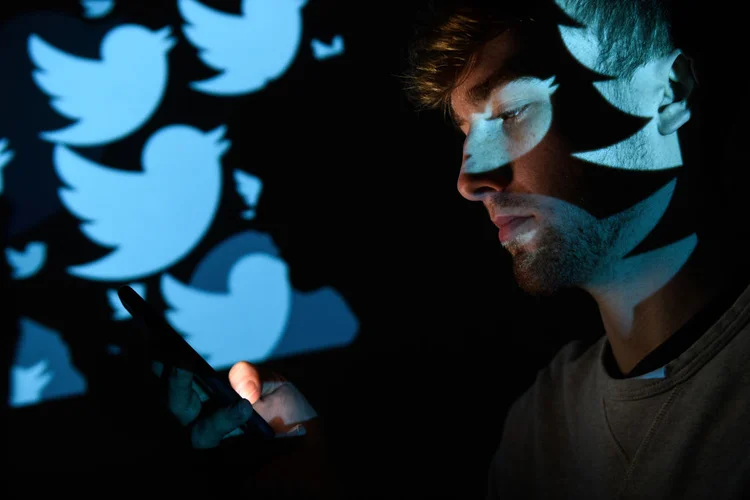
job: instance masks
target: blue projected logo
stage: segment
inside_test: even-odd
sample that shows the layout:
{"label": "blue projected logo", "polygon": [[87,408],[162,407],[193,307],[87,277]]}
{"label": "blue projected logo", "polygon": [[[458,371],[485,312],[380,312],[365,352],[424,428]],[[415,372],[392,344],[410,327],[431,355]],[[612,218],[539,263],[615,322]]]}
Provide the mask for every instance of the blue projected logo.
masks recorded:
{"label": "blue projected logo", "polygon": [[91,19],[100,18],[104,17],[112,11],[115,5],[115,0],[81,0],[81,4],[85,11],[84,16]]}
{"label": "blue projected logo", "polygon": [[329,45],[316,39],[311,40],[311,48],[312,48],[314,57],[318,60],[322,60],[334,57],[344,53],[344,42],[341,35],[336,35]]}
{"label": "blue projected logo", "polygon": [[51,97],[50,105],[60,114],[76,122],[62,129],[40,133],[41,138],[51,142],[79,146],[89,146],[109,143],[129,135],[143,125],[154,113],[162,101],[168,77],[167,54],[175,42],[168,27],[155,32],[141,26],[130,24],[116,27],[107,33],[101,44],[101,60],[86,59],[66,53],[49,44],[34,33],[28,39],[28,53],[37,67],[32,76],[39,88]]}
{"label": "blue projected logo", "polygon": [[222,184],[221,158],[230,146],[230,141],[223,139],[226,129],[225,125],[206,133],[187,125],[171,125],[158,130],[148,139],[142,152],[142,171],[128,171],[112,169],[90,161],[62,145],[55,146],[54,165],[59,176],[69,188],[60,188],[61,203],[73,214],[83,220],[81,231],[92,241],[102,246],[113,248],[112,252],[97,261],[68,268],[71,275],[94,280],[129,280],[153,274],[174,264],[190,252],[201,239],[212,224],[220,200]]}
{"label": "blue projected logo", "polygon": [[257,362],[312,351],[347,345],[353,341],[358,331],[359,323],[342,297],[334,289],[327,287],[307,293],[298,292],[291,287],[286,264],[281,259],[271,237],[267,234],[254,231],[245,231],[227,239],[215,247],[199,264],[187,286],[168,275],[162,276],[162,294],[171,311],[167,311],[166,318],[215,369],[227,368],[237,361],[244,360]]}
{"label": "blue projected logo", "polygon": [[23,251],[18,251],[11,248],[5,248],[6,260],[12,269],[12,278],[17,280],[29,278],[33,276],[39,272],[46,262],[47,246],[44,242],[29,242]]}
{"label": "blue projected logo", "polygon": [[10,406],[18,407],[36,404],[46,400],[83,394],[87,391],[87,381],[73,365],[68,348],[59,333],[28,318],[20,318],[20,337],[11,371]]}
{"label": "blue projected logo", "polygon": [[[259,92],[289,71],[301,50],[305,0],[240,0],[238,14],[229,14],[200,3],[205,0],[176,0],[181,20],[155,21],[154,30],[136,19],[123,24],[111,19],[118,0],[79,0],[80,9],[73,14],[32,9],[2,29],[9,40],[3,50],[9,57],[3,91],[9,102],[3,130],[14,130],[13,136],[0,131],[0,192],[11,201],[14,243],[2,248],[16,286],[24,290],[64,270],[65,280],[47,279],[46,285],[63,291],[71,278],[99,282],[100,316],[114,325],[132,318],[119,301],[115,284],[127,283],[142,297],[166,306],[165,317],[212,366],[222,370],[243,359],[256,362],[348,345],[356,338],[360,324],[343,297],[331,286],[304,293],[293,289],[287,264],[269,234],[250,230],[227,234],[235,224],[253,225],[268,179],[251,174],[252,168],[229,166],[223,160],[232,144],[227,137],[229,116],[206,122],[199,116],[228,109],[215,104],[226,96],[240,96]],[[42,315],[20,319],[16,355],[10,367],[9,405],[19,407],[87,393],[87,378],[72,364],[81,332],[49,329]],[[339,35],[322,40],[314,39],[304,57],[325,60],[344,53],[344,39]],[[170,57],[177,40],[173,30],[181,30],[198,56],[183,60]],[[181,100],[180,93],[191,89],[209,95],[199,109]],[[223,224],[217,217],[225,194],[229,206],[238,206]],[[122,349],[115,343],[100,346],[115,357]],[[137,140],[135,156],[122,151]],[[22,293],[36,308],[39,296]],[[81,236],[72,244],[64,240],[79,230]],[[252,146],[239,161],[252,162]],[[186,265],[195,269],[191,277],[180,274]],[[80,243],[88,250],[79,254]]]}
{"label": "blue projected logo", "polygon": [[235,170],[234,175],[238,193],[242,196],[249,209],[242,213],[242,218],[249,220],[254,218],[256,213],[255,209],[258,203],[259,198],[262,191],[262,181],[257,177],[239,170]]}
{"label": "blue projected logo", "polygon": [[0,139],[0,194],[2,194],[4,185],[3,180],[3,170],[6,165],[11,161],[14,156],[14,152],[8,148],[8,139]]}
{"label": "blue projected logo", "polygon": [[242,257],[233,264],[228,276],[228,290],[223,293],[208,291],[183,284],[168,274],[162,275],[161,288],[164,299],[171,308],[166,315],[169,322],[179,331],[184,333],[190,344],[214,366],[228,366],[241,359],[258,362],[268,357],[283,334],[288,319],[291,302],[291,287],[286,263],[277,257],[263,253],[253,253]]}
{"label": "blue projected logo", "polygon": [[242,0],[242,15],[229,14],[209,8],[195,0],[178,0],[179,9],[186,23],[183,29],[185,36],[199,51],[199,56],[206,65],[220,72],[218,76],[205,80],[191,83],[191,88],[204,93],[218,95],[238,95],[259,91],[270,81],[283,75],[295,58],[301,42],[302,24],[301,10],[308,0]]}

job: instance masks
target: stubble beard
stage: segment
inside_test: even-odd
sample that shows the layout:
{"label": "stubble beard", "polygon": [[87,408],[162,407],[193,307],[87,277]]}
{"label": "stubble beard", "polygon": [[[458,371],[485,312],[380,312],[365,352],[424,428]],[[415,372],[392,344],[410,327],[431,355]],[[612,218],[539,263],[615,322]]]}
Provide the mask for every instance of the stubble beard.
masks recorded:
{"label": "stubble beard", "polygon": [[562,231],[556,227],[544,227],[536,236],[533,246],[522,245],[510,241],[505,247],[512,255],[513,263],[513,273],[518,286],[528,294],[536,296],[548,296],[563,288],[578,287],[591,280],[603,265],[612,242],[595,223],[576,225],[569,230]]}

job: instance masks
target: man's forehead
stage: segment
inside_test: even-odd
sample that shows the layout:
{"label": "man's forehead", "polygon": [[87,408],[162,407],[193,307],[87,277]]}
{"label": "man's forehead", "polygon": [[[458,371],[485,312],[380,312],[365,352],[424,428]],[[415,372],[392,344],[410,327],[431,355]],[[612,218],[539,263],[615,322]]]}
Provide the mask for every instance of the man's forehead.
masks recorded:
{"label": "man's forehead", "polygon": [[477,93],[483,84],[493,77],[500,78],[508,78],[507,74],[509,70],[509,64],[518,52],[518,42],[511,31],[507,30],[487,43],[478,53],[474,64],[471,70],[454,90],[453,96],[478,97]]}

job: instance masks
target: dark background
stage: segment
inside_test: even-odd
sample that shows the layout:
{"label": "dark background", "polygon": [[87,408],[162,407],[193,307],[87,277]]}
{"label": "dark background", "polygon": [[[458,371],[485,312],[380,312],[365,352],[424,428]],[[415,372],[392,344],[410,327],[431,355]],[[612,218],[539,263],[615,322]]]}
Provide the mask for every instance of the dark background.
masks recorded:
{"label": "dark background", "polygon": [[[220,116],[228,123],[235,163],[247,159],[265,181],[257,218],[250,227],[271,233],[289,267],[293,286],[299,291],[331,286],[341,293],[361,324],[357,340],[347,347],[270,361],[265,365],[292,380],[322,416],[333,462],[350,498],[474,498],[483,496],[489,459],[499,442],[505,412],[563,344],[575,338],[594,342],[602,332],[597,309],[588,297],[574,289],[549,298],[528,297],[518,290],[512,279],[510,263],[482,206],[462,200],[455,187],[463,139],[436,113],[415,113],[403,94],[399,80],[418,5],[389,1],[366,3],[329,0],[310,0],[303,12],[304,28],[300,53],[287,73],[261,93],[233,98],[206,98],[187,89],[186,82],[211,75],[176,28],[179,42],[169,57],[173,73],[165,99],[153,122],[164,123],[184,114],[188,98],[191,122],[211,124]],[[4,258],[3,263],[2,337],[6,364],[10,365],[17,336],[16,317],[27,314],[63,329],[76,365],[89,381],[88,395],[5,411],[10,485],[14,491],[37,491],[55,470],[73,471],[52,484],[56,492],[100,491],[96,479],[114,478],[130,485],[175,465],[166,450],[172,424],[140,381],[128,376],[128,360],[108,354],[104,346],[127,337],[132,325],[114,326],[98,313],[104,309],[100,288],[55,276],[12,282]],[[706,136],[714,142],[705,157],[717,165],[745,163],[737,129],[744,124],[738,68],[743,66],[720,35],[738,34],[739,21],[715,4],[709,13],[685,2],[686,26],[702,71],[701,92],[715,104],[705,107]],[[113,13],[101,20],[82,20],[94,39],[118,21],[132,21],[152,27],[181,25],[175,2],[119,1]],[[76,252],[82,238],[73,219],[62,209],[21,230],[3,232],[4,244],[19,247],[39,234],[54,235]],[[81,17],[78,1],[32,2],[3,4],[0,31],[24,13],[46,9]],[[24,113],[22,103],[3,102],[0,138],[34,131],[34,113]],[[100,151],[102,162],[136,159],[146,133],[139,132]],[[345,55],[318,62],[311,56],[310,39],[330,40],[336,33],[344,36]],[[197,261],[186,258],[173,273],[185,278]],[[231,479],[213,471],[211,477],[189,477],[198,484]],[[237,13],[240,1],[204,2]],[[741,202],[742,184],[735,176],[726,186]],[[10,220],[12,205],[2,196],[4,224]],[[5,48],[4,54],[25,54],[25,46]],[[14,77],[1,60],[3,83]],[[2,400],[7,401],[7,369]],[[281,136],[292,133],[293,147]],[[223,230],[237,230],[228,219]]]}

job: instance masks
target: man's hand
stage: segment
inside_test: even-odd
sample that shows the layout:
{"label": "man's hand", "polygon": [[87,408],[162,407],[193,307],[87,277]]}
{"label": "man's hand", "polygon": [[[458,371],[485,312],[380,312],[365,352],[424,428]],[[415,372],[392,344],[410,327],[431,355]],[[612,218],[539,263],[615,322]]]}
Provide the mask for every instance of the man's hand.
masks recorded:
{"label": "man's hand", "polygon": [[158,377],[166,377],[167,385],[167,399],[169,410],[183,426],[190,426],[192,447],[201,449],[217,447],[223,439],[238,433],[238,427],[248,420],[253,411],[257,411],[273,428],[278,437],[307,434],[306,425],[317,416],[316,412],[300,392],[289,382],[277,375],[272,374],[262,377],[254,366],[246,362],[239,362],[232,367],[229,373],[229,382],[234,389],[243,399],[235,406],[220,409],[209,415],[199,417],[206,395],[193,385],[193,373],[177,368],[171,368],[169,373],[163,373],[163,364],[154,361],[153,368]]}

